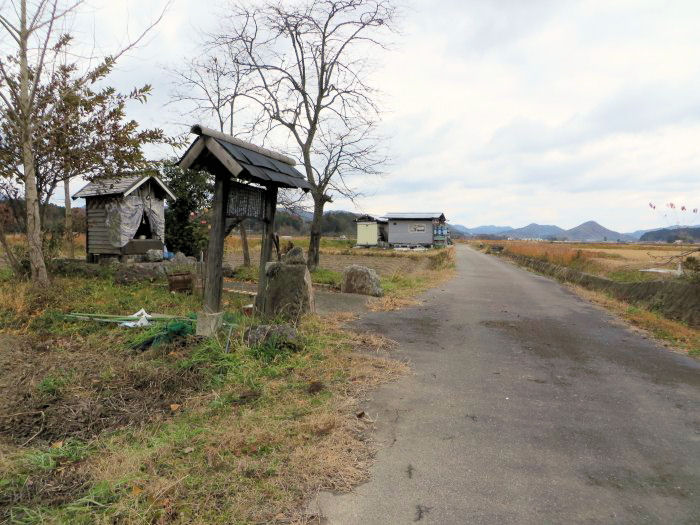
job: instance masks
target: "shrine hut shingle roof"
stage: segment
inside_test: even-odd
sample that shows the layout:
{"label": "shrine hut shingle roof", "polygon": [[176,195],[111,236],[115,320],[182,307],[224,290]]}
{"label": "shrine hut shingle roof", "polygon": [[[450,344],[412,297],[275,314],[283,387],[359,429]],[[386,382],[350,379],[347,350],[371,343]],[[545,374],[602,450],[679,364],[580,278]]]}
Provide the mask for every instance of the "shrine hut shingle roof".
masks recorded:
{"label": "shrine hut shingle roof", "polygon": [[175,200],[175,196],[172,192],[158,177],[141,173],[141,174],[126,175],[118,178],[102,178],[88,183],[71,197],[75,200],[79,198],[113,195],[127,195],[145,183],[149,180],[153,180],[172,200]]}

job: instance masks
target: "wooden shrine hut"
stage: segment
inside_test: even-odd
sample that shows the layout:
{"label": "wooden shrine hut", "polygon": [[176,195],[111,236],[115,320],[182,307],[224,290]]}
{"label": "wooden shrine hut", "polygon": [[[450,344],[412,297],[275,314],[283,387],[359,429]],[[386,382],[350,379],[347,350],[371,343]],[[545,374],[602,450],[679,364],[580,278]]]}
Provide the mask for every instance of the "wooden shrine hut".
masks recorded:
{"label": "wooden shrine hut", "polygon": [[263,233],[260,262],[260,274],[258,288],[258,301],[263,300],[265,265],[271,258],[274,241],[274,221],[279,188],[295,188],[308,191],[311,187],[304,175],[294,168],[295,161],[283,155],[200,125],[195,125],[190,131],[199,136],[190,146],[177,164],[184,169],[204,170],[214,175],[215,179],[211,226],[207,256],[203,315],[198,316],[197,331],[203,335],[212,335],[221,323],[220,305],[223,285],[222,270],[224,238],[233,227],[245,219],[255,219],[263,222]]}
{"label": "wooden shrine hut", "polygon": [[157,176],[146,174],[131,174],[115,179],[98,179],[86,185],[73,195],[71,199],[85,198],[87,226],[86,231],[86,254],[89,262],[96,262],[102,257],[122,257],[145,255],[148,250],[154,249],[163,250],[165,221],[164,214],[164,199],[176,200],[174,194]]}

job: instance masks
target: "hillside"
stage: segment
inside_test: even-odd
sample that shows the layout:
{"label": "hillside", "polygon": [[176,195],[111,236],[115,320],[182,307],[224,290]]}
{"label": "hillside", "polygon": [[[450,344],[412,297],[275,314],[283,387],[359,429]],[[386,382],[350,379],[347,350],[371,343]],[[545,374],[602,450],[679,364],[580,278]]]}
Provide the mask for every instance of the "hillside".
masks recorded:
{"label": "hillside", "polygon": [[673,242],[677,240],[700,242],[700,226],[695,227],[668,228],[646,232],[640,237],[640,241],[647,242]]}
{"label": "hillside", "polygon": [[513,230],[513,228],[509,226],[484,225],[473,228],[467,228],[460,225],[460,227],[465,229],[467,234],[476,235],[496,235],[505,234]]}
{"label": "hillside", "polygon": [[532,223],[524,227],[508,231],[507,234],[510,237],[520,239],[561,239],[566,237],[566,231],[558,226],[552,225],[541,225],[534,223]]}
{"label": "hillside", "polygon": [[624,234],[610,230],[593,221],[588,221],[578,226],[565,231],[565,235],[568,240],[575,241],[584,242],[607,241],[612,242],[620,240],[623,241],[635,240],[629,237]]}

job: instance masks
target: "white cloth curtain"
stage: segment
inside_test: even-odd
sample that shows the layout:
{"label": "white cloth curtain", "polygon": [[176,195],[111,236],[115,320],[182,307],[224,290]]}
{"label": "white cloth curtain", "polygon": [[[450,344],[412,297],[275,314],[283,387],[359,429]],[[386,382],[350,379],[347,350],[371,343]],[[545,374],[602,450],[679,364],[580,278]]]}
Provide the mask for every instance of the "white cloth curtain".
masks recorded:
{"label": "white cloth curtain", "polygon": [[133,238],[141,223],[144,211],[144,202],[140,195],[136,194],[132,194],[128,196],[116,198],[109,202],[106,207],[107,213],[106,220],[109,233],[109,239],[111,244],[116,247],[123,247]]}
{"label": "white cloth curtain", "polygon": [[158,198],[152,193],[150,183],[149,185],[145,185],[140,188],[141,195],[144,206],[144,211],[148,218],[153,234],[162,241],[164,241],[164,232],[165,228],[164,213],[164,200]]}
{"label": "white cloth curtain", "polygon": [[141,223],[145,212],[149,221],[153,235],[163,242],[164,238],[164,201],[154,195],[150,184],[145,184],[136,191],[125,197],[118,197],[110,200],[106,205],[106,224],[108,229],[110,243],[116,247],[123,247],[133,239]]}

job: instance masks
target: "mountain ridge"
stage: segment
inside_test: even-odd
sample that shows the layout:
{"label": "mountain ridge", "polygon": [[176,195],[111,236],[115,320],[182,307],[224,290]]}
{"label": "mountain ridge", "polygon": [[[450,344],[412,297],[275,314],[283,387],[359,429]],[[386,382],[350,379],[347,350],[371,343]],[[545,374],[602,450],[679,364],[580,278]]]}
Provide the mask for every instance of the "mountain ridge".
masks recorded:
{"label": "mountain ridge", "polygon": [[[521,228],[512,228],[499,233],[488,234],[491,235],[499,235],[510,238],[525,239],[566,240],[584,242],[601,242],[630,241],[639,239],[633,235],[617,232],[604,227],[595,221],[590,220],[569,229],[564,229],[555,225],[543,225],[535,223],[531,223]],[[483,227],[469,228],[464,228],[469,232],[477,230]]]}
{"label": "mountain ridge", "polygon": [[[510,226],[488,225],[481,225],[474,227],[469,227],[462,224],[447,223],[455,236],[471,236],[484,235],[522,239],[565,240],[583,242],[606,242],[648,240],[656,237],[647,235],[654,232],[673,232],[673,230],[699,228],[695,226],[673,226],[665,228],[655,228],[622,233],[607,228],[595,221],[589,220],[569,229],[565,229],[556,225],[532,223],[522,227],[514,228]],[[347,222],[360,215],[359,213],[342,210],[329,210],[324,213],[324,222],[335,222],[336,217]],[[312,214],[304,209],[293,213],[307,223],[311,221]],[[330,229],[337,233],[348,228],[340,225],[329,224]],[[664,238],[664,234],[660,234],[659,238]],[[348,235],[355,233],[347,231]]]}

